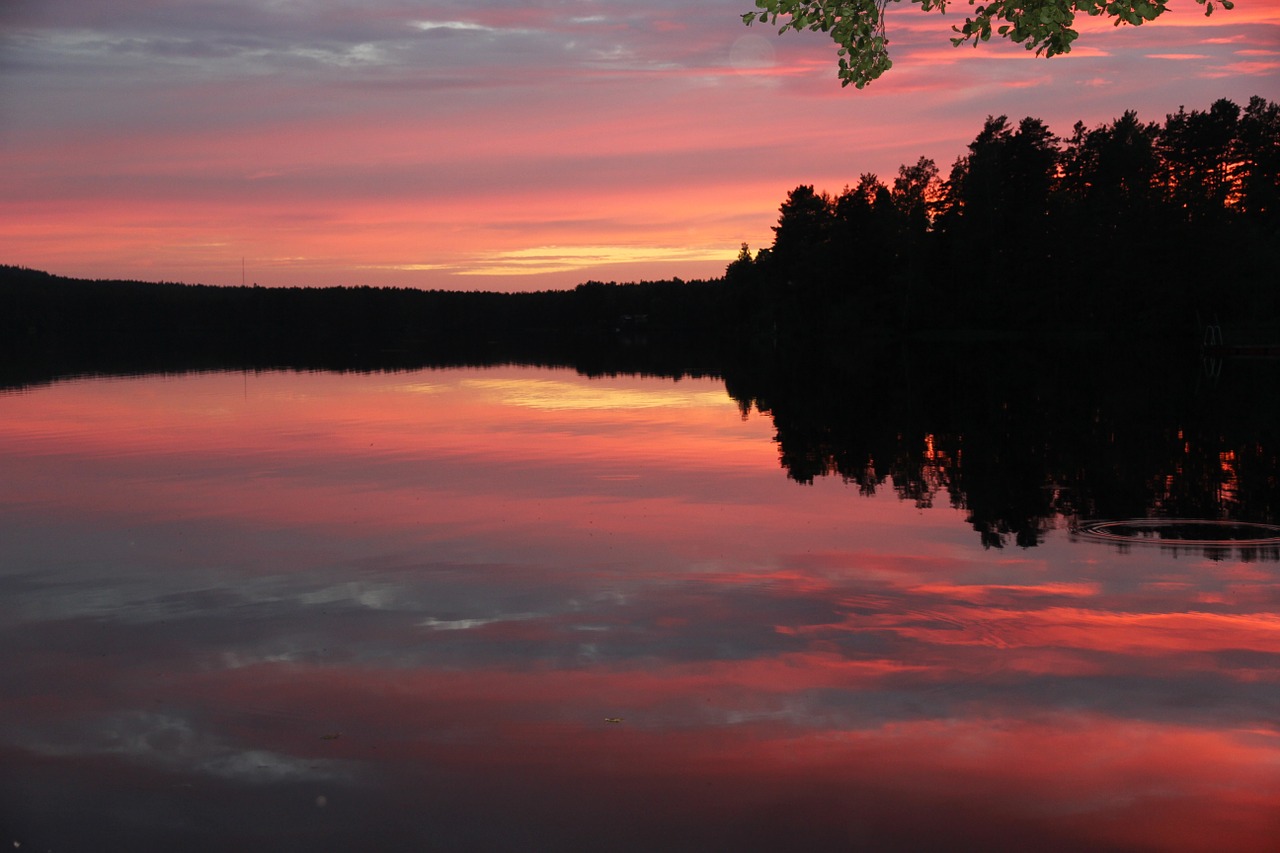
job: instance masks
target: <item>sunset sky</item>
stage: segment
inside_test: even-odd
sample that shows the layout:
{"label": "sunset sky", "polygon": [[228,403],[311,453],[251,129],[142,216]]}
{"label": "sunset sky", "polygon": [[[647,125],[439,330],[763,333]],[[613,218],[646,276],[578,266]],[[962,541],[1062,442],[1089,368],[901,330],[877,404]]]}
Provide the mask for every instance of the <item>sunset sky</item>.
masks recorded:
{"label": "sunset sky", "polygon": [[1280,0],[1245,0],[1206,19],[1193,0],[1174,0],[1167,15],[1138,29],[1087,19],[1072,54],[1046,61],[1004,42],[954,49],[947,39],[969,7],[957,2],[945,16],[891,3],[887,23],[894,68],[863,92],[838,86],[834,45],[825,37],[741,25],[752,0],[520,0],[3,0],[0,23],[0,261],[73,276],[238,284],[242,277],[264,285],[374,284],[432,288],[518,290],[570,287],[582,281],[718,276],[745,240],[754,248],[770,244],[779,203],[800,182],[836,192],[868,171],[890,180],[900,164],[929,156],[945,171],[990,114],[1035,115],[1066,136],[1077,119],[1094,126],[1131,109],[1156,122],[1182,105],[1201,110],[1219,97],[1280,99]]}

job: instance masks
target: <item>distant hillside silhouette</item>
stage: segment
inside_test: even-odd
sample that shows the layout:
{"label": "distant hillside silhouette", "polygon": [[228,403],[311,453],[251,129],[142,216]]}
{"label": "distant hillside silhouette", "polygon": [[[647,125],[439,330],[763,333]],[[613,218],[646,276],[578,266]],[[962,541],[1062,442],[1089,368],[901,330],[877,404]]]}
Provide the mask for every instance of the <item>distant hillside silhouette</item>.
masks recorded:
{"label": "distant hillside silhouette", "polygon": [[19,383],[75,373],[164,371],[199,368],[286,367],[317,369],[365,369],[511,361],[538,363],[627,363],[628,353],[643,347],[664,354],[673,371],[715,360],[718,338],[707,334],[707,320],[716,316],[723,297],[724,282],[661,281],[624,284],[589,282],[572,290],[529,293],[471,292],[359,287],[301,288],[224,287],[129,281],[70,279],[20,267],[0,266],[0,352],[4,358],[0,382]]}

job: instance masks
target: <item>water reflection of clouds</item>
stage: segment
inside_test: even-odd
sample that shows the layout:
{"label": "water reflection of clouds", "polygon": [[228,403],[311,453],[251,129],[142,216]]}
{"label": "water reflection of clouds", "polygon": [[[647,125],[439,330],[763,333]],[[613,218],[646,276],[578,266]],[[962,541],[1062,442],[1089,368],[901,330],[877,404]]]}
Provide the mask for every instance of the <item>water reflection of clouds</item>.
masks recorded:
{"label": "water reflection of clouds", "polygon": [[220,742],[205,731],[198,731],[190,720],[156,714],[134,713],[101,721],[102,751],[121,754],[130,760],[175,769],[195,768],[201,773],[255,783],[301,780],[330,780],[350,777],[352,771],[338,762],[310,757],[299,757],[261,749],[244,749]]}
{"label": "water reflection of clouds", "polygon": [[[0,703],[0,753],[27,778],[55,755],[65,778],[156,773],[155,789],[216,779],[239,809],[272,813],[290,833],[311,826],[318,783],[361,829],[378,823],[400,834],[382,848],[412,848],[421,820],[454,845],[512,846],[490,825],[493,801],[524,831],[564,840],[565,802],[581,804],[580,838],[609,838],[626,825],[625,849],[657,849],[674,834],[692,849],[865,846],[880,849],[938,849],[960,836],[994,849],[1261,849],[1280,827],[1278,655],[1280,590],[1273,565],[1177,558],[1147,548],[1122,556],[1070,542],[1068,530],[1051,530],[1035,551],[981,551],[955,509],[919,510],[890,496],[859,498],[840,483],[790,484],[768,453],[737,460],[714,435],[721,428],[766,444],[769,436],[702,385],[689,395],[668,382],[627,380],[616,429],[626,440],[565,457],[578,439],[513,447],[483,424],[526,416],[546,419],[528,434],[555,436],[562,417],[509,396],[529,375],[488,388],[439,379],[472,409],[397,404],[341,415],[348,387],[355,408],[369,386],[347,378],[278,406],[303,406],[314,433],[288,452],[270,451],[277,475],[243,488],[243,477],[289,412],[267,407],[211,447],[180,442],[121,462],[112,451],[112,429],[140,417],[125,411],[144,389],[116,386],[93,440],[32,459],[22,438],[0,446],[19,475],[0,484],[0,661],[8,690]],[[718,419],[708,437],[681,426],[682,458],[702,458],[692,471],[671,462],[648,402],[672,395]],[[381,449],[314,438],[360,417],[376,422]],[[577,379],[593,417],[607,415],[611,395]],[[458,443],[418,441],[459,415]],[[29,484],[48,499],[38,507],[17,499]],[[108,803],[99,783],[83,782],[90,800]],[[0,438],[24,431],[17,417],[0,426]],[[533,396],[575,381],[559,374]],[[635,446],[623,470],[612,452]],[[307,812],[288,811],[305,787]]]}
{"label": "water reflection of clouds", "polygon": [[265,749],[243,747],[212,733],[197,711],[192,717],[130,709],[89,719],[52,715],[40,722],[10,731],[7,741],[37,754],[52,757],[117,757],[130,763],[170,772],[213,776],[255,784],[305,780],[350,780],[359,772],[353,763],[310,756],[298,756]]}
{"label": "water reflection of clouds", "polygon": [[441,620],[430,616],[417,624],[435,631],[444,631],[467,630],[483,627],[498,623],[522,621],[538,618],[538,614],[526,613],[519,613],[483,618],[472,618]]}

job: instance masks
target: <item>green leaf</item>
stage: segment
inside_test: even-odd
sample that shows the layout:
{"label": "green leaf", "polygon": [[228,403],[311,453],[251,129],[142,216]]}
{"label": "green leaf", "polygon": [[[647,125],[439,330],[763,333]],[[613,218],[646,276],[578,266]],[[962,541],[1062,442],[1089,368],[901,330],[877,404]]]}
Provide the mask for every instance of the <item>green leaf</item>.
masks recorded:
{"label": "green leaf", "polygon": [[[1164,14],[1169,0],[969,0],[975,17],[951,28],[956,36],[949,39],[954,47],[971,40],[974,47],[991,40],[993,28],[998,35],[1047,57],[1069,52],[1077,34],[1070,26],[1076,14],[1107,15],[1117,24],[1139,25]],[[803,30],[826,32],[836,44],[842,86],[852,83],[860,89],[883,74],[889,66],[884,29],[885,0],[753,0],[758,11],[742,15],[744,23],[772,23],[780,33]],[[924,11],[945,10],[949,0],[912,0]],[[1226,9],[1233,8],[1234,0],[1198,0],[1210,15],[1219,3]]]}

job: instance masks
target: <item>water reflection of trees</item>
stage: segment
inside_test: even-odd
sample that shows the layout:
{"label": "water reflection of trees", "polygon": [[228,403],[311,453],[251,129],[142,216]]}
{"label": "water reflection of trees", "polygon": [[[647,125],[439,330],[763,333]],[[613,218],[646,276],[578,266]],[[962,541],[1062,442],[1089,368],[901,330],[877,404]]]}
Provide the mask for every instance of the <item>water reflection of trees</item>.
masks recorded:
{"label": "water reflection of trees", "polygon": [[781,465],[792,479],[802,483],[836,475],[867,495],[887,489],[921,507],[945,504],[961,508],[987,547],[1034,546],[1048,529],[1081,518],[1206,518],[1274,522],[1277,514],[1277,405],[1265,389],[1276,387],[1276,363],[1235,362],[1215,381],[1205,376],[1195,361],[1143,353],[1055,348],[1018,349],[973,346],[962,348],[897,348],[861,353],[841,365],[799,360],[774,362],[766,369],[740,365],[726,375],[729,392],[744,410],[754,407],[774,418]]}

